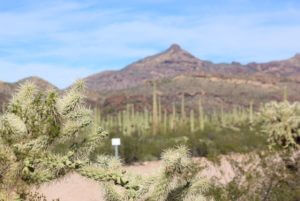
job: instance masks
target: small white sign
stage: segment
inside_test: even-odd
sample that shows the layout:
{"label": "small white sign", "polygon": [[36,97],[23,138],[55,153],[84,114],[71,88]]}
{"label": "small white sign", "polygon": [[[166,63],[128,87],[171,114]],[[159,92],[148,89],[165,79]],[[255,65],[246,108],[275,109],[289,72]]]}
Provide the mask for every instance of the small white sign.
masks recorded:
{"label": "small white sign", "polygon": [[112,145],[114,146],[118,146],[122,143],[121,142],[120,138],[112,138]]}

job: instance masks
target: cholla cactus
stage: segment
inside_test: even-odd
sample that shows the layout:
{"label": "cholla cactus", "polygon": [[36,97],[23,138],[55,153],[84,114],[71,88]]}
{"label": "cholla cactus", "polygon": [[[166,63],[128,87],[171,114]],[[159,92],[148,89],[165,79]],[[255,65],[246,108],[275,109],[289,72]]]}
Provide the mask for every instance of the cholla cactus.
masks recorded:
{"label": "cholla cactus", "polygon": [[[107,201],[128,200],[180,200],[184,201],[197,200],[204,200],[203,194],[207,188],[207,184],[197,177],[196,167],[185,147],[168,150],[162,156],[165,165],[157,176],[145,179],[138,176],[127,174],[121,169],[121,163],[117,160],[107,156],[99,156],[94,164],[87,158],[107,134],[104,130],[93,128],[92,112],[84,106],[82,93],[84,89],[83,82],[78,82],[61,99],[56,91],[39,91],[34,84],[28,82],[21,86],[11,101],[6,111],[0,118],[0,200],[24,200],[31,185],[37,185],[63,176],[71,171],[75,171],[84,176],[104,183]],[[56,147],[63,143],[69,146],[67,153],[56,152]]]}
{"label": "cholla cactus", "polygon": [[104,185],[106,197],[106,201],[121,201],[125,200],[136,201],[202,201],[209,200],[203,195],[208,191],[209,187],[208,183],[198,176],[198,172],[196,164],[193,161],[186,147],[182,146],[175,149],[169,149],[162,154],[163,165],[159,173],[155,176],[143,179],[139,177],[129,176],[129,179],[131,184],[131,188],[121,189],[109,182]]}
{"label": "cholla cactus", "polygon": [[261,109],[260,114],[261,120],[262,118],[264,132],[269,135],[268,141],[271,148],[277,147],[282,148],[286,150],[299,149],[300,147],[300,103],[297,102],[292,104],[287,101],[277,103],[279,102],[272,102],[268,103]]}
{"label": "cholla cactus", "polygon": [[[36,185],[62,176],[70,171],[74,170],[80,173],[87,170],[90,165],[88,158],[89,155],[108,133],[101,129],[93,129],[92,114],[90,110],[83,106],[83,98],[82,94],[84,87],[83,83],[79,81],[61,99],[55,90],[45,91],[39,91],[35,85],[29,82],[21,86],[13,97],[4,113],[0,118],[0,200],[12,200],[13,196],[25,199],[27,190],[32,184]],[[55,146],[65,142],[69,145],[68,153],[61,154],[55,152]]]}

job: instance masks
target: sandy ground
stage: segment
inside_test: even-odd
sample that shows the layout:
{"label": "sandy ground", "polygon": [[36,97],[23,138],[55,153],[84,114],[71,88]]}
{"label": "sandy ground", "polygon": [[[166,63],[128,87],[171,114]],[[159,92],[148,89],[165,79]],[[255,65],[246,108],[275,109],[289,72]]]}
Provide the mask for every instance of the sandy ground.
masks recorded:
{"label": "sandy ground", "polygon": [[[38,190],[39,192],[44,194],[47,198],[50,201],[53,199],[60,198],[60,201],[104,201],[103,197],[103,193],[101,191],[101,187],[98,183],[83,177],[74,173],[69,175],[64,178],[54,182],[42,185]],[[257,169],[259,161],[259,157],[255,154],[249,154],[245,155],[241,154],[231,154],[233,155],[221,156],[220,155],[219,160],[216,164],[210,161],[205,158],[194,158],[194,160],[198,162],[199,166],[202,170],[200,174],[203,178],[211,181],[215,181],[221,184],[226,184],[234,179],[236,175],[244,174],[245,170],[247,172],[252,169]],[[146,162],[142,164],[138,164],[124,167],[127,171],[135,174],[139,174],[143,176],[148,176],[157,172],[161,165],[161,161],[154,161],[152,162]],[[295,153],[295,158],[300,157],[300,151]]]}
{"label": "sandy ground", "polygon": [[[73,173],[59,180],[49,183],[42,185],[37,191],[45,195],[48,201],[59,198],[62,201],[104,201],[103,197],[103,193],[102,193],[100,184],[92,180],[83,177],[75,173]],[[141,165],[126,166],[128,167],[124,168],[129,172],[137,174],[144,175],[143,176],[152,174],[158,169],[160,165],[159,161],[154,162],[147,162]]]}
{"label": "sandy ground", "polygon": [[91,180],[85,178],[79,175],[74,173],[74,174],[67,175],[66,177],[61,179],[57,181],[42,185],[38,191],[39,192],[45,195],[48,201],[59,198],[60,200],[61,201],[103,201],[103,195],[101,191],[101,187],[98,183]]}
{"label": "sandy ground", "polygon": [[[48,201],[58,198],[62,201],[104,201],[102,192],[100,184],[92,180],[83,177],[75,173],[71,174],[66,176],[66,177],[54,182],[42,185],[38,190],[39,192],[43,194],[47,197]],[[222,157],[221,158],[218,164],[213,163],[204,158],[194,158],[199,164],[199,168],[201,166],[206,167],[202,170],[200,175],[204,178],[209,179],[216,179],[219,183],[223,184],[227,183],[233,179],[237,173],[238,169],[232,165],[229,161],[232,160],[242,164],[243,161],[247,159],[241,155],[235,154],[234,156],[230,156]],[[126,171],[144,176],[148,176],[157,172],[161,165],[161,161],[155,161],[151,162],[146,162],[142,164],[138,164],[130,166],[125,167]]]}

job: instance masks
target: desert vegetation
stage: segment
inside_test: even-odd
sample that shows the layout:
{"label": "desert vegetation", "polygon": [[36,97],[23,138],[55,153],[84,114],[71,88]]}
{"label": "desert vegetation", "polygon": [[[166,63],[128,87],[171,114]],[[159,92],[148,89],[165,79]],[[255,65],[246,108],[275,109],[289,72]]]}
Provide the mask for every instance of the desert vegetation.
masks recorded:
{"label": "desert vegetation", "polygon": [[[27,82],[20,86],[1,116],[0,121],[0,200],[45,200],[43,196],[31,192],[32,188],[41,184],[64,176],[71,172],[76,172],[81,175],[101,183],[103,187],[106,201],[136,200],[151,201],[162,200],[169,201],[226,200],[275,201],[280,200],[295,201],[299,200],[300,194],[299,186],[300,170],[299,164],[300,128],[300,104],[286,101],[266,103],[257,112],[253,108],[253,104],[249,100],[249,107],[245,109],[237,107],[231,111],[227,111],[222,107],[209,114],[205,112],[200,97],[198,104],[198,110],[186,109],[184,94],[179,105],[173,104],[171,113],[162,107],[155,83],[153,87],[153,105],[152,110],[136,111],[134,105],[127,105],[126,110],[122,111],[117,114],[104,116],[98,108],[94,111],[84,106],[84,83],[80,81],[61,97],[55,90],[39,90],[34,84]],[[241,153],[245,154],[248,158],[243,167],[239,167],[239,172],[231,182],[223,184],[203,178],[200,173],[202,169],[193,159],[194,156],[205,156],[218,164],[218,159],[222,154]],[[162,166],[156,174],[148,177],[143,177],[127,173],[122,166],[122,161],[126,163],[162,159]],[[110,137],[121,137],[122,142],[121,151],[121,161],[110,156],[111,152]]]}
{"label": "desert vegetation", "polygon": [[[1,178],[0,182],[1,196],[1,200],[24,200],[28,195],[30,186],[38,184],[61,177],[72,170],[87,173],[91,165],[86,156],[88,156],[107,133],[100,129],[92,129],[91,111],[82,106],[82,96],[83,84],[79,82],[63,97],[59,98],[57,93],[53,91],[42,92],[33,84],[29,82],[21,86],[13,97],[4,113],[1,117],[0,125],[1,141]],[[67,153],[58,153],[56,150],[57,145],[66,143],[69,147]],[[76,138],[76,142],[68,143],[72,139]],[[81,134],[86,132],[86,136]]]}
{"label": "desert vegetation", "polygon": [[[103,129],[93,126],[91,111],[82,104],[83,98],[82,93],[84,86],[82,82],[78,82],[67,94],[60,98],[56,92],[51,90],[46,92],[38,90],[34,84],[28,82],[21,86],[10,102],[1,118],[1,175],[0,179],[1,200],[16,200],[43,199],[42,196],[31,194],[30,187],[64,176],[69,172],[75,171],[84,176],[103,183],[106,190],[106,200],[166,200],[170,199],[187,200],[197,198],[203,199],[207,186],[201,179],[195,179],[198,172],[190,157],[187,148],[181,146],[175,149],[166,151],[163,155],[165,165],[158,177],[141,179],[126,174],[122,170],[119,161],[108,156],[97,155],[96,159],[91,160],[89,156],[107,134]],[[124,191],[122,195],[114,187],[118,186]],[[67,147],[67,149],[60,148]]]}
{"label": "desert vegetation", "polygon": [[96,108],[94,118],[96,123],[102,126],[109,131],[110,138],[96,149],[100,153],[111,153],[111,148],[109,139],[113,137],[120,137],[122,140],[121,153],[122,157],[126,163],[141,161],[157,160],[164,149],[171,148],[175,145],[186,145],[191,151],[192,155],[196,157],[204,156],[214,160],[219,154],[238,153],[247,153],[256,150],[262,150],[267,148],[267,141],[266,135],[261,135],[261,124],[258,122],[257,113],[254,109],[252,100],[245,108],[236,105],[232,110],[225,109],[222,105],[212,111],[205,111],[200,95],[198,100],[196,110],[186,106],[185,94],[182,94],[180,104],[170,103],[172,110],[168,111],[163,105],[156,84],[154,82],[153,86],[152,111],[145,108],[141,110],[136,108],[134,104],[126,105],[126,109],[115,114],[108,115],[101,111],[101,108]]}
{"label": "desert vegetation", "polygon": [[252,201],[259,200],[267,200],[274,201],[285,200],[296,201],[300,199],[300,185],[299,181],[300,175],[300,156],[299,147],[300,143],[299,138],[300,134],[299,103],[295,103],[291,104],[286,100],[282,102],[273,102],[265,104],[261,109],[258,118],[262,126],[262,134],[266,134],[269,148],[267,151],[261,152],[249,158],[248,164],[252,164],[253,165],[228,184],[224,186],[215,186],[212,191],[218,200],[248,200]]}

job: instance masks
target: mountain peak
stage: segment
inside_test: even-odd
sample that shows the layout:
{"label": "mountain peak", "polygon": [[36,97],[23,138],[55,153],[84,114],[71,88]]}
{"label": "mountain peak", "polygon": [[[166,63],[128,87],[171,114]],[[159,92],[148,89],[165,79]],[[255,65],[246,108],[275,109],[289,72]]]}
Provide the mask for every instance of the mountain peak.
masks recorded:
{"label": "mountain peak", "polygon": [[32,82],[38,86],[39,87],[43,89],[56,89],[58,88],[49,82],[37,76],[30,76],[25,78],[24,78],[16,82],[16,84],[22,84],[28,81]]}
{"label": "mountain peak", "polygon": [[300,59],[300,53],[296,53],[294,56],[294,58],[299,59]]}
{"label": "mountain peak", "polygon": [[19,82],[33,81],[37,80],[38,81],[45,81],[43,79],[37,76],[30,76],[26,77],[18,81]]}
{"label": "mountain peak", "polygon": [[169,51],[178,51],[182,50],[180,46],[177,44],[173,44],[166,50]]}
{"label": "mountain peak", "polygon": [[290,64],[298,66],[300,66],[300,53],[296,53],[294,56],[287,60]]}
{"label": "mountain peak", "polygon": [[293,56],[295,57],[293,57],[289,60],[293,66],[294,65],[300,67],[300,53],[298,53]]}

